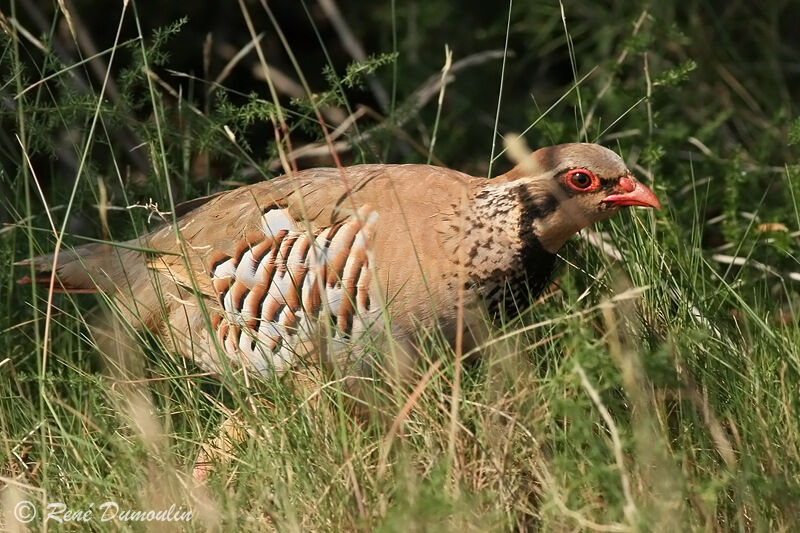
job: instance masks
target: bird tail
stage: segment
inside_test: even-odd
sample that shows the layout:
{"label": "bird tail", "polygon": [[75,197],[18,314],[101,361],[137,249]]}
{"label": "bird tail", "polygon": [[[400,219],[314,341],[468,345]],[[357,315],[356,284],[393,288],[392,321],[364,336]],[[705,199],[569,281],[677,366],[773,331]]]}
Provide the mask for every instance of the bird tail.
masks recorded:
{"label": "bird tail", "polygon": [[126,273],[135,275],[138,267],[144,268],[145,264],[141,252],[100,243],[84,245],[70,250],[62,250],[57,254],[46,254],[15,263],[16,266],[29,267],[32,263],[34,273],[17,280],[18,284],[28,284],[32,283],[48,287],[52,284],[54,292],[65,293],[85,293],[112,292],[117,289],[120,279],[124,279]]}
{"label": "bird tail", "polygon": [[94,243],[60,251],[57,257],[53,254],[47,254],[14,263],[23,267],[33,265],[33,276],[28,275],[17,280],[19,284],[35,284],[48,288],[52,285],[54,293],[104,293],[115,296],[117,307],[125,319],[134,324],[140,324],[149,329],[155,327],[165,305],[158,298],[159,291],[154,285],[160,282],[151,276],[147,264],[146,252],[136,248],[142,244],[137,241],[131,241],[118,245]]}

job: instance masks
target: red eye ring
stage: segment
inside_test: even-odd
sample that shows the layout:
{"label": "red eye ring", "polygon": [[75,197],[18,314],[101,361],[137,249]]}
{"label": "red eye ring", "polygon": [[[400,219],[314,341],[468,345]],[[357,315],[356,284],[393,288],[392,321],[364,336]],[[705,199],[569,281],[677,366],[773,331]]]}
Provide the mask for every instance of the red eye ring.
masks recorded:
{"label": "red eye ring", "polygon": [[587,169],[577,168],[568,171],[564,176],[565,183],[572,189],[579,192],[588,192],[596,190],[600,186],[600,182],[596,175]]}

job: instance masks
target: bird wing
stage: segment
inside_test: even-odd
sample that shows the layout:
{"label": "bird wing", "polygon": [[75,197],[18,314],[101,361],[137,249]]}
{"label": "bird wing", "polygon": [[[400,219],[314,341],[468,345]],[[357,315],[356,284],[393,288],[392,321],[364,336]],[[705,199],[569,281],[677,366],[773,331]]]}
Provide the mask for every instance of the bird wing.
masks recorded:
{"label": "bird wing", "polygon": [[[215,291],[211,282],[212,266],[224,257],[239,258],[256,243],[275,236],[280,230],[305,231],[311,236],[350,218],[366,205],[378,213],[382,227],[386,227],[383,255],[389,263],[401,263],[406,259],[398,245],[404,238],[419,235],[420,242],[413,244],[436,249],[439,243],[429,240],[424,230],[432,225],[431,217],[451,209],[460,194],[457,184],[470,184],[474,178],[452,170],[422,165],[359,165],[351,167],[311,169],[193,201],[198,206],[181,217],[177,223],[178,233],[173,226],[167,226],[146,237],[143,245],[168,253],[151,255],[147,263],[151,268],[169,276],[177,283],[214,297]],[[395,232],[399,240],[393,240],[390,232]]]}
{"label": "bird wing", "polygon": [[[268,237],[272,240],[281,230],[306,231],[311,235],[345,220],[357,211],[365,202],[359,198],[361,204],[351,201],[350,191],[363,190],[364,186],[382,172],[382,165],[362,165],[340,169],[312,169],[188,202],[190,207],[196,207],[178,219],[177,226],[168,225],[144,238],[146,247],[166,252],[162,254],[152,254],[148,259],[148,267],[170,277],[174,282],[209,296],[215,296],[212,280],[213,266],[224,258],[240,259],[256,243],[264,243]],[[184,208],[178,205],[177,212]]]}

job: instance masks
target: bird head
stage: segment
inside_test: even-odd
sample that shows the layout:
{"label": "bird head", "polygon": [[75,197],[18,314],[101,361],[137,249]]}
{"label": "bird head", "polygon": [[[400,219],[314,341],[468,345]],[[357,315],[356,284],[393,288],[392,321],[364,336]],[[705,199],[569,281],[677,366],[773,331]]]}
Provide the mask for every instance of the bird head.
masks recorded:
{"label": "bird head", "polygon": [[523,209],[524,223],[529,224],[543,247],[552,253],[557,252],[570,236],[595,222],[608,218],[624,207],[639,206],[660,209],[661,205],[654,193],[634,177],[621,158],[614,152],[597,144],[573,143],[542,148],[534,152],[508,173],[498,179],[516,188]]}

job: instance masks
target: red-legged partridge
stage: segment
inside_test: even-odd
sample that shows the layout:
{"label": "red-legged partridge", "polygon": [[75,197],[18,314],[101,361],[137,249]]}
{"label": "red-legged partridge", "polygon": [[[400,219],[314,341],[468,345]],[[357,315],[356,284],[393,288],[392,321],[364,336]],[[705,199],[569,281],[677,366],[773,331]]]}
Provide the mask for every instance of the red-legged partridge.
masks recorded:
{"label": "red-legged partridge", "polygon": [[[554,265],[556,253],[571,235],[594,222],[609,217],[625,206],[661,207],[652,191],[636,180],[618,155],[595,144],[568,144],[542,148],[508,173],[490,180],[435,166],[378,164],[308,170],[192,201],[178,221],[121,246],[91,244],[60,253],[54,270],[52,255],[33,259],[37,273],[34,282],[48,286],[54,271],[56,291],[114,293],[125,318],[157,333],[171,349],[212,371],[221,371],[223,353],[232,369],[244,367],[262,373],[296,370],[321,354],[335,366],[347,362],[347,372],[362,373],[370,364],[359,360],[360,345],[384,346],[389,337],[408,347],[421,327],[438,326],[449,341],[455,340],[460,296],[467,311],[487,306],[490,313],[520,307],[545,287]],[[463,324],[468,333],[480,314],[467,312]],[[158,250],[148,254],[135,249]]]}

